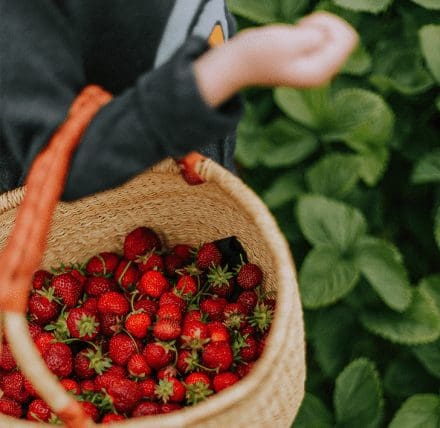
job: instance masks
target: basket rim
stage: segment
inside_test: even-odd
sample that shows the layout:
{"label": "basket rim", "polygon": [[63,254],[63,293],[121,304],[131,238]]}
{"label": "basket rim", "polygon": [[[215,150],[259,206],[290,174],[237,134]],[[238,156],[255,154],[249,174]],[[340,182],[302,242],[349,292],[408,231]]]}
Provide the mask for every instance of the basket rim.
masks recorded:
{"label": "basket rim", "polygon": [[[127,427],[149,426],[173,427],[193,424],[209,417],[213,417],[231,407],[237,402],[245,398],[270,376],[271,369],[283,355],[283,349],[287,335],[287,330],[296,313],[302,347],[297,349],[305,360],[304,330],[297,278],[294,265],[287,242],[278,227],[269,210],[254,192],[244,183],[230,172],[210,159],[205,159],[197,165],[198,172],[207,182],[216,184],[222,188],[247,215],[254,220],[276,264],[274,268],[278,285],[276,298],[277,302],[272,326],[263,355],[259,359],[251,373],[232,387],[193,407],[185,408],[178,412],[162,415],[131,419],[114,426]],[[168,173],[179,174],[179,168],[173,160],[168,159],[161,162],[148,171],[155,173]],[[11,203],[11,191],[6,197],[10,204],[10,209],[17,207],[24,196],[25,187],[12,191],[14,198]],[[2,198],[6,195],[0,195],[0,214],[2,206]],[[5,313],[5,320],[8,325],[9,313]],[[300,382],[304,382],[304,373]],[[305,371],[305,362],[302,366]],[[30,337],[26,330],[25,334]]]}

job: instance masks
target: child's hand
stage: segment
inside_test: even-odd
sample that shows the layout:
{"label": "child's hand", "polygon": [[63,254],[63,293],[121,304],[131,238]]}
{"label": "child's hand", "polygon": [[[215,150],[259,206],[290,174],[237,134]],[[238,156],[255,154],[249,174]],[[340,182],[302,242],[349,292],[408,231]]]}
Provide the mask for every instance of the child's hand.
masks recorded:
{"label": "child's hand", "polygon": [[197,60],[194,65],[195,75],[202,95],[209,105],[216,107],[242,88],[250,86],[279,86],[310,87],[322,85],[331,79],[340,69],[358,42],[358,35],[350,25],[337,16],[324,12],[318,12],[304,18],[295,25],[273,25],[244,31],[223,46],[211,50]]}

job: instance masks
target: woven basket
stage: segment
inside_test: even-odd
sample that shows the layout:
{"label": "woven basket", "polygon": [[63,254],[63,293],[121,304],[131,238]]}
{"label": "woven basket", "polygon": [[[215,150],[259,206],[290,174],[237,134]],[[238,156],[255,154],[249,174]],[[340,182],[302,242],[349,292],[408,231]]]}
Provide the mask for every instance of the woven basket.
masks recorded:
{"label": "woven basket", "polygon": [[[170,414],[131,419],[113,426],[144,428],[173,427],[290,427],[304,395],[305,369],[305,352],[302,313],[296,277],[288,246],[269,211],[254,193],[235,176],[211,160],[200,161],[195,169],[205,182],[199,185],[188,185],[181,175],[179,167],[173,160],[167,159],[124,185],[71,203],[59,203],[55,212],[42,265],[46,269],[61,262],[81,262],[101,251],[121,251],[124,237],[129,231],[139,226],[147,226],[157,231],[165,245],[170,247],[178,243],[197,244],[235,235],[243,246],[250,261],[261,266],[265,274],[263,286],[266,290],[276,290],[277,302],[274,320],[265,350],[250,374],[233,386],[194,406]],[[2,313],[5,330],[16,360],[26,377],[30,379],[41,395],[57,414],[72,405],[72,397],[67,394],[44,364],[29,335],[23,314],[11,311]],[[15,220],[17,209],[25,192],[23,188],[0,196],[0,250],[4,247]],[[11,418],[0,415],[0,428],[50,426]],[[95,426],[89,421],[84,426]]]}

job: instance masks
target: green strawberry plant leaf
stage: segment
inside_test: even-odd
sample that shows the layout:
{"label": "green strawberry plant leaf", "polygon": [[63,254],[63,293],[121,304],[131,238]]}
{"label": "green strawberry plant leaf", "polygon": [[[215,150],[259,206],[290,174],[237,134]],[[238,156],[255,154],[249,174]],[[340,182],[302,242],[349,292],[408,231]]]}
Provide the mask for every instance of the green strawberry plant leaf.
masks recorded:
{"label": "green strawberry plant leaf", "polygon": [[433,394],[416,394],[405,401],[394,417],[389,426],[389,428],[438,428],[440,425],[440,396]]}
{"label": "green strawberry plant leaf", "polygon": [[[421,48],[423,54],[429,69],[434,77],[439,84],[440,82],[440,25],[427,25],[422,27],[419,31],[419,36]],[[440,2],[436,2],[440,5]]]}
{"label": "green strawberry plant leaf", "polygon": [[270,23],[279,20],[279,6],[278,1],[274,0],[227,0],[228,8],[235,14],[257,23],[262,24]]}
{"label": "green strawberry plant leaf", "polygon": [[435,274],[427,277],[422,280],[419,285],[420,290],[431,298],[440,312],[440,274]]}
{"label": "green strawberry plant leaf", "polygon": [[435,341],[440,335],[440,313],[432,299],[420,289],[416,289],[414,293],[413,301],[408,309],[401,314],[386,308],[372,308],[366,309],[360,314],[360,319],[364,327],[369,331],[395,343],[406,345],[415,345],[427,343]]}
{"label": "green strawberry plant leaf", "polygon": [[438,10],[440,10],[440,2],[437,0],[410,0],[413,2],[420,6],[421,6],[427,9]]}
{"label": "green strawberry plant leaf", "polygon": [[359,278],[359,272],[351,261],[344,259],[336,248],[330,245],[322,244],[309,252],[306,257],[302,265],[299,275],[299,285],[302,301],[305,308],[316,308],[330,305],[343,297],[351,291],[355,286]]}
{"label": "green strawberry plant leaf", "polygon": [[345,8],[355,11],[366,12],[377,14],[377,13],[382,12],[389,7],[393,0],[333,0],[336,5]]}
{"label": "green strawberry plant leaf", "polygon": [[285,22],[289,23],[293,23],[299,16],[309,5],[309,0],[294,0],[296,1],[288,0],[278,0],[280,5],[279,4],[280,10],[280,14]]}
{"label": "green strawberry plant leaf", "polygon": [[411,181],[416,184],[426,183],[433,182],[440,182],[440,148],[432,152],[427,154],[420,159],[416,164],[411,177]]}
{"label": "green strawberry plant leaf", "polygon": [[410,286],[407,273],[403,264],[402,258],[397,249],[387,242],[376,238],[369,237],[365,237],[358,241],[354,250],[354,262],[357,267],[384,302],[393,310],[401,312],[408,308],[412,299],[412,289]]}
{"label": "green strawberry plant leaf", "polygon": [[266,189],[262,195],[263,200],[270,209],[276,209],[293,200],[305,192],[300,175],[295,171],[290,171],[279,175],[273,183]]}
{"label": "green strawberry plant leaf", "polygon": [[430,343],[413,347],[412,350],[414,354],[420,362],[426,369],[429,372],[434,376],[440,379],[440,338],[437,341]]}
{"label": "green strawberry plant leaf", "polygon": [[290,428],[309,428],[312,426],[315,428],[331,428],[334,426],[333,421],[333,417],[331,413],[320,399],[312,394],[306,393],[294,422]]}
{"label": "green strawberry plant leaf", "polygon": [[364,183],[370,186],[375,186],[385,173],[389,158],[389,151],[387,147],[377,147],[373,149],[365,147],[364,149],[360,149],[357,158],[360,165],[359,174]]}
{"label": "green strawberry plant leaf", "polygon": [[306,174],[306,181],[310,190],[314,193],[318,193],[331,198],[340,199],[349,194],[356,185],[360,177],[359,172],[360,163],[359,159],[356,155],[352,155],[337,153],[333,153],[326,156],[321,157],[319,161],[309,168]]}
{"label": "green strawberry plant leaf", "polygon": [[363,45],[359,44],[355,50],[350,56],[347,61],[342,68],[341,73],[348,74],[356,76],[361,76],[369,72],[372,66],[372,60],[371,56]]}
{"label": "green strawberry plant leaf", "polygon": [[367,227],[366,221],[362,213],[358,210],[346,204],[318,195],[304,195],[299,200],[297,206],[297,218],[302,232],[310,243],[314,245],[329,244],[342,252],[350,250],[361,237],[365,235]]}
{"label": "green strawberry plant leaf", "polygon": [[336,427],[341,428],[351,428],[355,427],[372,428],[378,427],[382,419],[383,413],[383,396],[382,385],[375,364],[366,358],[359,358],[348,365],[340,374],[336,380],[334,395],[334,404],[336,415]]}

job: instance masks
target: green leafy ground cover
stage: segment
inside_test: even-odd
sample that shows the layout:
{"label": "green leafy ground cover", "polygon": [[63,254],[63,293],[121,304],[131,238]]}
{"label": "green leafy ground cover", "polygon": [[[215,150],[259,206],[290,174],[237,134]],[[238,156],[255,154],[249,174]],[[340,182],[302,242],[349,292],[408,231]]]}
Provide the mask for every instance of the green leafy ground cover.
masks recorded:
{"label": "green leafy ground cover", "polygon": [[440,131],[440,0],[228,0],[229,6],[238,19],[240,28],[277,22],[293,22],[314,10],[328,10],[348,20],[360,34],[361,42],[339,76],[327,87],[310,90],[278,89],[253,89],[245,92],[246,112],[238,131],[237,159],[244,180],[257,191],[273,212],[291,245],[298,269],[306,325],[308,369],[305,398],[293,428],[345,427],[350,428],[440,428]]}

